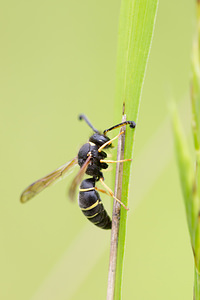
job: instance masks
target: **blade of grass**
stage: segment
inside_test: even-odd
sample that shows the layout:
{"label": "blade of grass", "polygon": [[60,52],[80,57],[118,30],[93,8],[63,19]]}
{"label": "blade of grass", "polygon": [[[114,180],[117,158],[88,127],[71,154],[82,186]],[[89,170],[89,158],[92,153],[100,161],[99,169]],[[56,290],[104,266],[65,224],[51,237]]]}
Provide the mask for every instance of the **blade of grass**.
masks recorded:
{"label": "blade of grass", "polygon": [[198,0],[196,1],[197,23],[197,28],[195,37],[193,42],[192,65],[191,93],[192,115],[192,128],[196,158],[195,183],[194,196],[197,203],[196,205],[197,213],[195,233],[194,231],[192,235],[195,235],[195,244],[193,250],[194,258],[195,262],[194,283],[194,299],[196,300],[200,299],[200,3]]}
{"label": "blade of grass", "polygon": [[[193,43],[192,62],[191,94],[192,120],[192,129],[195,152],[195,158],[192,158],[187,148],[188,148],[185,138],[176,110],[173,111],[173,123],[174,135],[177,157],[182,188],[186,211],[187,219],[194,259],[194,300],[200,300],[200,2],[197,0],[196,5],[197,18],[196,23],[196,32]],[[195,170],[193,166],[195,160]]]}
{"label": "blade of grass", "polygon": [[175,107],[172,107],[173,119],[173,126],[174,140],[177,158],[179,170],[180,178],[181,185],[184,198],[186,212],[189,231],[190,233],[192,245],[194,246],[195,242],[194,229],[195,231],[195,212],[193,204],[194,177],[193,162],[190,156],[185,136]]}
{"label": "blade of grass", "polygon": [[[158,0],[122,0],[120,14],[118,48],[116,86],[115,109],[116,120],[120,119],[122,104],[125,103],[125,112],[127,119],[137,121],[142,88],[150,49],[153,33],[158,3]],[[127,213],[123,208],[121,211],[119,233],[118,243],[117,260],[115,283],[114,299],[121,300],[121,289],[123,273],[123,263],[125,247],[126,221],[127,217]],[[128,197],[128,192],[130,177],[130,164],[124,164],[122,183],[122,192],[121,200],[127,207]],[[134,130],[127,130],[126,133],[124,155],[125,158],[131,158],[133,155]]]}
{"label": "blade of grass", "polygon": [[200,300],[200,196],[198,195],[197,182],[193,165],[193,160],[189,152],[188,147],[184,133],[177,112],[175,108],[173,108],[173,126],[174,138],[176,153],[178,164],[182,190],[185,207],[188,226],[192,248],[194,256],[195,268],[194,293],[194,300]]}

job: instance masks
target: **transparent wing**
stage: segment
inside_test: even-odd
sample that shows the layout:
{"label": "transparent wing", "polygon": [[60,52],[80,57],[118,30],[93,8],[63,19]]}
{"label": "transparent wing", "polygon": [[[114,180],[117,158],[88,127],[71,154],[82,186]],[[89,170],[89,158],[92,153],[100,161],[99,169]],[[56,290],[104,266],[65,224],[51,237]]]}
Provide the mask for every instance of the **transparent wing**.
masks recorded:
{"label": "transparent wing", "polygon": [[75,196],[76,189],[78,185],[80,185],[81,182],[86,171],[88,166],[90,163],[91,155],[89,155],[87,159],[77,174],[72,182],[72,183],[69,190],[69,196],[71,200],[74,200]]}
{"label": "transparent wing", "polygon": [[75,158],[63,165],[49,174],[33,183],[25,189],[21,196],[20,200],[23,204],[39,193],[47,187],[55,183],[60,179],[64,178],[64,177],[69,170],[78,162],[77,157],[75,157]]}

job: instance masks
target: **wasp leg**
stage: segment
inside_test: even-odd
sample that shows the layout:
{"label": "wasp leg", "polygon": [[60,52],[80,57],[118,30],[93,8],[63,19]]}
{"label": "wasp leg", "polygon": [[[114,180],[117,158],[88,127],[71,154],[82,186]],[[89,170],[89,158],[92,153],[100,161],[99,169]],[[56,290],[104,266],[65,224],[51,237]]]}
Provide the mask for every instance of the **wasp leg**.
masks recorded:
{"label": "wasp leg", "polygon": [[103,185],[110,195],[112,197],[118,202],[128,211],[130,209],[126,207],[119,199],[115,197],[113,191],[104,183],[103,178],[100,178],[100,181],[102,185]]}
{"label": "wasp leg", "polygon": [[89,188],[81,189],[80,187],[79,192],[84,192],[88,191],[95,190],[102,193],[106,194],[110,196],[110,194],[106,191],[102,189],[100,189],[96,187],[91,187],[93,188]]}
{"label": "wasp leg", "polygon": [[100,160],[101,164],[102,162],[109,163],[119,163],[128,161],[132,161],[132,159],[123,159],[125,160],[120,160],[116,161],[112,160]]}
{"label": "wasp leg", "polygon": [[97,191],[105,194],[110,195],[108,192],[102,189],[100,189],[96,187],[95,186],[95,190],[97,190]]}
{"label": "wasp leg", "polygon": [[110,195],[108,192],[102,189],[100,189],[96,187],[94,187],[90,188],[81,189],[81,187],[79,190],[80,192],[84,192],[88,191],[95,190],[97,191],[105,194]]}
{"label": "wasp leg", "polygon": [[112,139],[103,144],[98,150],[98,152],[101,152],[103,148],[104,149],[108,144],[109,146],[112,142],[113,141],[118,138],[119,138],[120,135],[124,133],[124,131],[121,131],[119,134]]}
{"label": "wasp leg", "polygon": [[134,121],[125,121],[123,122],[111,127],[111,128],[104,130],[103,134],[107,135],[106,134],[106,133],[114,129],[124,126],[130,125],[131,128],[135,128],[136,124]]}

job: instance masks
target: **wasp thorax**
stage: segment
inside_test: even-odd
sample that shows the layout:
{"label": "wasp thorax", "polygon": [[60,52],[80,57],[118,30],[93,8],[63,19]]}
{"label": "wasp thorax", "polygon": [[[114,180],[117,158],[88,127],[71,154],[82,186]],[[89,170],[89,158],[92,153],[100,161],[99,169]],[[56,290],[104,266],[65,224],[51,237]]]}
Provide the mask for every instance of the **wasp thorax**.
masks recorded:
{"label": "wasp thorax", "polygon": [[91,155],[90,163],[89,164],[87,168],[86,173],[87,174],[94,177],[100,179],[98,178],[103,177],[103,175],[101,171],[103,169],[105,169],[109,166],[104,162],[101,161],[107,157],[107,154],[103,151],[99,152],[98,150],[99,148],[99,146],[98,146],[92,142],[87,142],[89,143],[84,144],[79,151],[78,156],[78,163],[80,167],[82,167],[86,161],[89,155]]}
{"label": "wasp thorax", "polygon": [[[90,138],[89,141],[95,144],[100,147],[110,140],[109,137],[106,136],[106,135],[98,133],[93,134]],[[111,147],[111,144],[110,144],[105,147],[106,148]]]}
{"label": "wasp thorax", "polygon": [[78,162],[79,166],[81,166],[82,167],[88,157],[89,153],[90,153],[90,149],[91,147],[89,143],[87,143],[83,145],[80,149],[78,153]]}

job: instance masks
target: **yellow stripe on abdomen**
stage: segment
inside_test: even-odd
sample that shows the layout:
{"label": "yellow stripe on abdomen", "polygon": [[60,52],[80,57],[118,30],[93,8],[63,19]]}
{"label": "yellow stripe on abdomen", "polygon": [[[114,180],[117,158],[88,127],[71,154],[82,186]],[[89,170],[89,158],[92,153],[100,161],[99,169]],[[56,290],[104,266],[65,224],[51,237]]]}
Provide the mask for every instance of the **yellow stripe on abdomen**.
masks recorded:
{"label": "yellow stripe on abdomen", "polygon": [[82,208],[80,207],[82,211],[87,211],[92,209],[98,205],[99,204],[101,204],[101,201],[98,199],[94,204],[86,208]]}
{"label": "yellow stripe on abdomen", "polygon": [[92,218],[98,215],[99,213],[99,212],[91,216],[86,216],[88,219]]}

